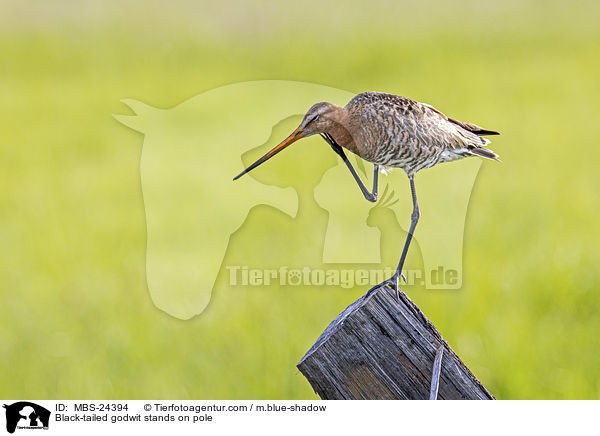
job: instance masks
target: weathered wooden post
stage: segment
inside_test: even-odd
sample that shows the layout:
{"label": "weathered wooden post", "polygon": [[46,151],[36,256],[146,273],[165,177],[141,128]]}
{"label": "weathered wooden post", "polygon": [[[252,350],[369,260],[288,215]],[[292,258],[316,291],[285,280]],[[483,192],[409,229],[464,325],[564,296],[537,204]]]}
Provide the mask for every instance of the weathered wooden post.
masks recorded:
{"label": "weathered wooden post", "polygon": [[297,366],[319,396],[324,399],[495,399],[463,363],[417,306],[402,292],[399,300],[389,287],[380,284],[373,288],[343,311],[327,328],[301,360]]}

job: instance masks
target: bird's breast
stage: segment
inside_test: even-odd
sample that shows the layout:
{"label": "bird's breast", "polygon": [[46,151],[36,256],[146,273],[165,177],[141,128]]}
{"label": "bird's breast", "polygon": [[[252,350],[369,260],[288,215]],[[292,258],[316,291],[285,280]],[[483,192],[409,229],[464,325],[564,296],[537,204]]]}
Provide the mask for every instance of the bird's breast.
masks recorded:
{"label": "bird's breast", "polygon": [[333,123],[328,130],[328,132],[339,145],[355,153],[360,155],[357,149],[355,140],[354,136],[347,127],[339,123]]}

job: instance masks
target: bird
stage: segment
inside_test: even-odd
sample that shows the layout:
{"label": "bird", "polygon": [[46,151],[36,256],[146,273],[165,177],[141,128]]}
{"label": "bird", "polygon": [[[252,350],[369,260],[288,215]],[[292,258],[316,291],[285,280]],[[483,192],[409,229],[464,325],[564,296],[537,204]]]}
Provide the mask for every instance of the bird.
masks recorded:
{"label": "bird", "polygon": [[[487,147],[490,142],[485,136],[499,135],[498,131],[486,129],[475,124],[451,118],[431,105],[393,94],[381,92],[363,92],[353,97],[344,107],[328,102],[317,102],[307,111],[298,127],[278,145],[238,174],[233,180],[238,179],[300,139],[318,134],[326,141],[337,155],[343,160],[367,201],[376,202],[378,197],[378,176],[380,171],[385,172],[396,167],[404,170],[409,179],[413,208],[411,215],[411,223],[395,273],[384,282],[392,288],[399,298],[401,276],[406,281],[402,271],[409,247],[420,216],[414,177],[417,172],[444,162],[449,162],[473,156],[499,161],[499,156]],[[373,186],[370,192],[349,160],[344,149],[373,164]]]}

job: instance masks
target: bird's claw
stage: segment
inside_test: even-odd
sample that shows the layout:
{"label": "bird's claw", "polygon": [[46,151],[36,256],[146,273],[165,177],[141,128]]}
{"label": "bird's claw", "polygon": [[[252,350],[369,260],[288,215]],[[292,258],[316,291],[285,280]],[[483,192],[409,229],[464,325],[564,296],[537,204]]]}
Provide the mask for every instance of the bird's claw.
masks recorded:
{"label": "bird's claw", "polygon": [[[407,284],[407,280],[405,275],[403,274],[405,273],[401,273],[400,276],[403,280],[405,284]],[[391,282],[394,278],[394,276],[384,282],[386,283],[390,282],[391,284]]]}
{"label": "bird's claw", "polygon": [[[390,287],[395,293],[398,300],[399,302],[400,300],[400,296],[399,279],[398,274],[394,274],[394,275],[385,281],[384,284]],[[401,272],[400,276],[401,276],[404,280],[406,284],[406,279],[404,275]]]}

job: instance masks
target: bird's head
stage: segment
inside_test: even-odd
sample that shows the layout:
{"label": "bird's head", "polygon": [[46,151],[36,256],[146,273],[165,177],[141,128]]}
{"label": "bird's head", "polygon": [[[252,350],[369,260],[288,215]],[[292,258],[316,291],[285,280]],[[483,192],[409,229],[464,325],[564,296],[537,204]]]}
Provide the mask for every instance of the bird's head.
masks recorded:
{"label": "bird's head", "polygon": [[315,104],[308,110],[298,128],[302,131],[303,137],[307,137],[316,134],[325,133],[330,126],[335,122],[335,118],[338,112],[341,108],[333,103],[325,102],[320,102]]}
{"label": "bird's head", "polygon": [[308,110],[298,128],[278,145],[262,157],[255,162],[234,178],[236,180],[258,166],[298,140],[316,134],[325,133],[328,127],[335,123],[334,116],[342,109],[333,103],[325,102],[320,102],[315,104]]}

